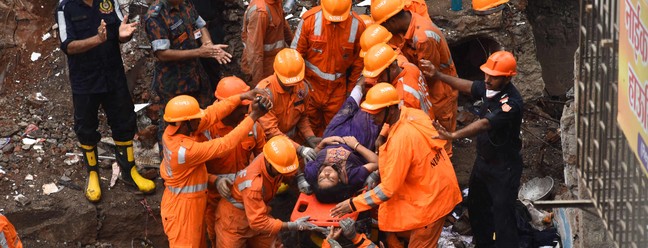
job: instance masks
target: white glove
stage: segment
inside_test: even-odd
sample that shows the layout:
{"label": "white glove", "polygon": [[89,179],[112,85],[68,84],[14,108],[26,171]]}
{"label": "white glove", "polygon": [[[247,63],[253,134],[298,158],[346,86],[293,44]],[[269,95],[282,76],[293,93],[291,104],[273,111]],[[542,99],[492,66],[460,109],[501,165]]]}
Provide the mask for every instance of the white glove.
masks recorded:
{"label": "white glove", "polygon": [[365,185],[367,186],[367,190],[370,190],[377,186],[379,184],[380,180],[379,172],[377,170],[373,172],[366,178]]}
{"label": "white glove", "polygon": [[325,228],[319,227],[307,221],[311,217],[309,216],[303,216],[305,217],[298,218],[295,222],[287,222],[288,230],[293,231],[316,231],[324,233],[327,231]]}
{"label": "white glove", "polygon": [[329,238],[325,240],[329,243],[329,244],[331,248],[343,248],[335,239]]}
{"label": "white glove", "polygon": [[307,147],[302,145],[302,146],[299,147],[297,151],[307,162],[310,161],[315,160],[317,154],[313,148]]}
{"label": "white glove", "polygon": [[308,195],[312,194],[312,190],[311,187],[308,182],[307,182],[303,173],[299,173],[296,177],[299,190],[301,192]]}
{"label": "white glove", "polygon": [[339,223],[345,237],[350,240],[353,240],[356,236],[357,235],[355,225],[355,221],[349,218],[344,218],[346,219],[342,219]]}
{"label": "white glove", "polygon": [[231,189],[230,189],[233,183],[232,180],[226,177],[220,177],[222,178],[218,178],[216,182],[217,190],[221,196],[225,198],[229,198],[231,195]]}

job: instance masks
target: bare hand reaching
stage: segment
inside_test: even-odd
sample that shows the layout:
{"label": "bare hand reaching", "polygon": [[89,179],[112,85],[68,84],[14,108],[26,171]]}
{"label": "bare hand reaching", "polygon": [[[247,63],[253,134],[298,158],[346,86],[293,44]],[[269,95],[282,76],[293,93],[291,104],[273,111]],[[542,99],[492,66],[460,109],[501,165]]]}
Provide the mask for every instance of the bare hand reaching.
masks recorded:
{"label": "bare hand reaching", "polygon": [[420,65],[419,67],[425,77],[432,78],[434,78],[438,72],[436,67],[428,60],[427,60],[424,59],[420,60]]}
{"label": "bare hand reaching", "polygon": [[438,134],[438,135],[431,138],[436,139],[450,140],[454,139],[453,134],[449,132],[436,120],[432,123],[436,130],[437,130]]}
{"label": "bare hand reaching", "polygon": [[135,30],[136,31],[139,24],[138,22],[130,23],[129,25],[128,20],[128,14],[124,16],[122,21],[119,27],[119,39],[123,41],[125,40],[129,40],[132,36]]}

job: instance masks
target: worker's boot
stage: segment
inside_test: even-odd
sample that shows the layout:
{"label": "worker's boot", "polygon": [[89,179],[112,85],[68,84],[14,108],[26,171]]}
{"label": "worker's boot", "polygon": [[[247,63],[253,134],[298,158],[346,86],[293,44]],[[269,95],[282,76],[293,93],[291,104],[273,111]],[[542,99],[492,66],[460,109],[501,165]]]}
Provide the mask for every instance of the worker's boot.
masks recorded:
{"label": "worker's boot", "polygon": [[122,178],[126,183],[137,187],[140,192],[147,193],[151,193],[155,191],[155,183],[152,181],[141,176],[137,170],[137,168],[135,165],[133,147],[133,140],[129,141],[115,141],[116,146],[115,150],[116,158],[117,162],[121,169]]}
{"label": "worker's boot", "polygon": [[83,152],[83,156],[88,175],[86,182],[85,189],[85,195],[87,199],[91,202],[98,202],[101,197],[101,190],[98,172],[97,157],[97,146],[81,145],[81,148]]}

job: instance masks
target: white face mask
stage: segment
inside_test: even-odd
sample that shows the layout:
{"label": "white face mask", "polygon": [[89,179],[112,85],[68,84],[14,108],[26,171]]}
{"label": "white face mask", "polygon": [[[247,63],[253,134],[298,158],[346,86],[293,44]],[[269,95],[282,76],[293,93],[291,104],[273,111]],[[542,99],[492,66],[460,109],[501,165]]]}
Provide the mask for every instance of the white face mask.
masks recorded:
{"label": "white face mask", "polygon": [[496,91],[490,90],[487,89],[486,92],[486,96],[487,98],[491,98],[498,94],[499,92],[500,94],[500,91]]}

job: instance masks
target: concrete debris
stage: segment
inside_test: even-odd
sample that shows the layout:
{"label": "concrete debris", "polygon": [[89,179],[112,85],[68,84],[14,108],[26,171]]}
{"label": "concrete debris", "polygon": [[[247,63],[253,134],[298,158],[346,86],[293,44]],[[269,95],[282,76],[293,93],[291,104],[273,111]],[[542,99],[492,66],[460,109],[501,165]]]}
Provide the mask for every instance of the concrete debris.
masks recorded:
{"label": "concrete debris", "polygon": [[134,104],[134,112],[138,112],[148,106],[151,103],[146,103],[142,104]]}
{"label": "concrete debris", "polygon": [[46,195],[50,195],[50,194],[58,192],[59,190],[58,186],[54,183],[48,183],[50,184],[45,184],[42,186],[43,194]]}
{"label": "concrete debris", "polygon": [[300,13],[299,17],[301,18],[307,11],[308,9],[305,7],[303,7],[301,12]]}
{"label": "concrete debris", "polygon": [[51,38],[51,34],[48,32],[49,33],[45,33],[42,37],[42,41],[44,41],[50,38]]}
{"label": "concrete debris", "polygon": [[115,146],[115,144],[114,140],[110,137],[104,137],[99,140],[103,143],[113,146]]}
{"label": "concrete debris", "polygon": [[452,226],[447,227],[443,227],[442,232],[438,241],[438,247],[445,248],[458,248],[475,247],[471,244],[472,242],[472,236],[461,235],[457,233],[452,231]]}
{"label": "concrete debris", "polygon": [[61,176],[60,180],[66,182],[72,181],[71,180],[71,178],[65,175]]}
{"label": "concrete debris", "polygon": [[365,0],[357,4],[356,5],[356,6],[361,7],[370,6],[371,2],[371,0]]}
{"label": "concrete debris", "polygon": [[11,138],[9,137],[4,137],[0,138],[0,149],[4,148],[7,145],[11,142]]}
{"label": "concrete debris", "polygon": [[17,203],[18,201],[19,206],[25,206],[31,203],[31,200],[25,196],[21,194],[17,194],[19,195],[14,196],[14,199]]}
{"label": "concrete debris", "polygon": [[31,61],[35,61],[39,59],[41,57],[41,53],[38,53],[34,52],[31,54],[31,58],[30,56]]}
{"label": "concrete debris", "polygon": [[[69,156],[77,156],[77,160],[75,161],[79,162],[78,157],[80,157],[84,155],[80,153],[69,153],[69,152],[64,155]],[[108,159],[115,160],[115,157],[113,156],[105,156],[99,155],[98,157],[97,155],[98,159]]]}
{"label": "concrete debris", "polygon": [[[80,161],[80,157],[78,155],[72,154],[74,156],[70,158],[64,160],[64,163],[70,166],[76,164]],[[66,154],[66,155],[70,156],[67,154]]]}
{"label": "concrete debris", "polygon": [[26,174],[25,181],[32,181],[34,180],[34,176],[30,174],[28,174],[27,176]]}
{"label": "concrete debris", "polygon": [[112,175],[110,181],[110,188],[114,187],[115,184],[119,176],[120,171],[120,167],[119,166],[115,161],[112,165]]}

